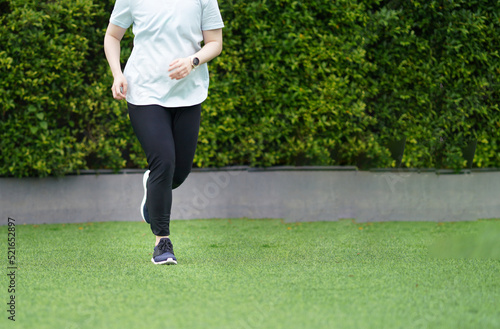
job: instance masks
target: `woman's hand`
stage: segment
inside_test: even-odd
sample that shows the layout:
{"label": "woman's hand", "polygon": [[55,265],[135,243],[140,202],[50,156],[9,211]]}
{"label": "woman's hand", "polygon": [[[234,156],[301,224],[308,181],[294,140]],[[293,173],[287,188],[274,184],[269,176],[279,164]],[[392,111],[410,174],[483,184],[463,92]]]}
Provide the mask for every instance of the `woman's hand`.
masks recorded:
{"label": "woman's hand", "polygon": [[113,98],[117,100],[121,100],[126,98],[127,91],[128,87],[127,81],[124,75],[123,74],[119,74],[114,80],[112,87]]}
{"label": "woman's hand", "polygon": [[[194,55],[200,60],[199,65],[201,65],[208,62],[220,54],[222,50],[222,29],[216,29],[214,30],[209,30],[203,31],[204,47]],[[189,75],[192,70],[192,60],[190,56],[185,58],[178,58],[171,62],[169,68],[168,72],[172,72],[168,76],[172,79],[179,80]]]}
{"label": "woman's hand", "polygon": [[186,76],[190,74],[192,67],[191,59],[192,58],[189,57],[185,58],[180,58],[176,59],[170,63],[168,72],[173,72],[168,75],[172,79],[179,80],[186,77]]}

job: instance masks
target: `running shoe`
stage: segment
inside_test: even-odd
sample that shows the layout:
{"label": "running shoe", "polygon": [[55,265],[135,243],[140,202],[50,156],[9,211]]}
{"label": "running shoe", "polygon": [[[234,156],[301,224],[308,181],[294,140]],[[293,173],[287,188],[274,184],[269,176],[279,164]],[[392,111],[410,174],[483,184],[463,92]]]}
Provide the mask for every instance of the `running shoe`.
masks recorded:
{"label": "running shoe", "polygon": [[143,180],[144,195],[140,208],[140,210],[143,220],[144,221],[149,224],[150,222],[149,217],[149,213],[146,205],[147,195],[147,182],[149,177],[150,171],[151,170],[148,170],[144,173]]}
{"label": "running shoe", "polygon": [[162,264],[171,265],[176,265],[177,261],[173,251],[173,246],[171,240],[168,238],[162,238],[154,249],[153,256],[151,260],[154,264],[159,265],[164,265]]}

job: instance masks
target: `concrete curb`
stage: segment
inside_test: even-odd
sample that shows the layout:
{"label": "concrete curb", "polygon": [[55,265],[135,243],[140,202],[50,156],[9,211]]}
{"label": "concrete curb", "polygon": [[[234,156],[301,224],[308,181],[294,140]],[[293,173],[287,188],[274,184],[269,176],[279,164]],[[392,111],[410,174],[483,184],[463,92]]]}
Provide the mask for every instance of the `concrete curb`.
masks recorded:
{"label": "concrete curb", "polygon": [[[305,168],[283,167],[270,170],[242,167],[211,170],[194,170],[183,185],[174,191],[173,219],[217,218],[282,218],[288,221],[332,221],[344,218],[353,218],[360,222],[377,221],[460,221],[487,218],[500,218],[500,171],[465,171],[458,175],[449,172],[397,170],[358,171],[354,168],[315,167]],[[8,217],[15,218],[17,224],[64,223],[103,221],[140,221],[139,207],[142,199],[142,170],[131,170],[113,174],[106,172],[91,172],[59,178],[0,178],[0,212],[1,224],[6,225]]]}

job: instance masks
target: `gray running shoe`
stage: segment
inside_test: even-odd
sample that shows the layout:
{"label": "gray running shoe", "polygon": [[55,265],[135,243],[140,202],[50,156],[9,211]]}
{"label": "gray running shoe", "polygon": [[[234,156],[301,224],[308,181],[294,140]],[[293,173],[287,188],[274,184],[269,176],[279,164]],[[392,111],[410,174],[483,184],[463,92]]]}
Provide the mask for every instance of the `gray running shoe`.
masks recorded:
{"label": "gray running shoe", "polygon": [[154,264],[159,265],[164,265],[162,264],[171,265],[177,265],[177,260],[174,254],[173,249],[172,241],[168,238],[162,238],[154,249],[153,256],[151,260]]}

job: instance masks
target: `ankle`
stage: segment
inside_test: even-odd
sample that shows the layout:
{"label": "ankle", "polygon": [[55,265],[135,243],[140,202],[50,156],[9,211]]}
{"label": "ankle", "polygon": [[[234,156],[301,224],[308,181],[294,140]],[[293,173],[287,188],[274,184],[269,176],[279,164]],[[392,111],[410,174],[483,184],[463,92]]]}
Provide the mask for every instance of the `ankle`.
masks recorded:
{"label": "ankle", "polygon": [[156,236],[156,239],[155,246],[157,246],[160,240],[160,239],[165,238],[169,238],[169,236]]}

